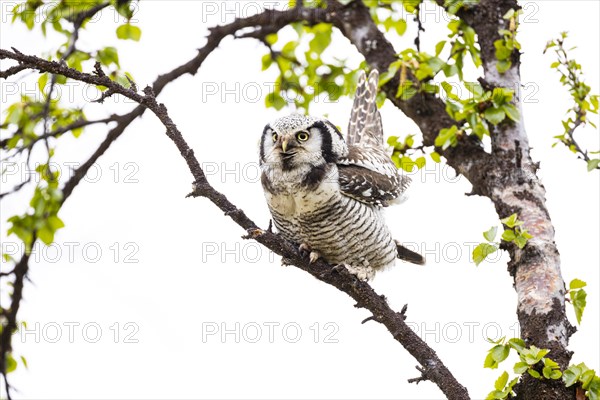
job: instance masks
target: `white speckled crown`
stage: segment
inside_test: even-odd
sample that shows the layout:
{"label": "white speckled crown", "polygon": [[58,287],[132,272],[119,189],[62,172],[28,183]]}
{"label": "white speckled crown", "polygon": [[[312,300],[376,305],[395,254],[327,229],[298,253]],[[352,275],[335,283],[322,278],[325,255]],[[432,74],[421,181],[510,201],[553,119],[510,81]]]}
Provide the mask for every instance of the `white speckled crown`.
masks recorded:
{"label": "white speckled crown", "polygon": [[296,132],[300,130],[306,129],[315,123],[315,122],[320,120],[320,118],[298,114],[291,114],[291,115],[282,117],[275,120],[270,123],[271,128],[275,130],[279,134],[284,135],[290,133]]}

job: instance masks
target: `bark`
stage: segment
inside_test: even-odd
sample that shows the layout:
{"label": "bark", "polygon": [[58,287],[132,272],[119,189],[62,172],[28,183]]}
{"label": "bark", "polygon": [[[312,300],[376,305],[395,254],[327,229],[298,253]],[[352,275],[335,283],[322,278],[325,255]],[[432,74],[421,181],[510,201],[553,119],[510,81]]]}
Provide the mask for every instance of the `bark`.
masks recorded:
{"label": "bark", "polygon": [[[324,22],[332,23],[353,43],[371,67],[386,71],[390,63],[396,60],[396,51],[372,20],[369,10],[361,1],[356,0],[346,5],[331,0],[325,9],[306,8],[301,1],[293,9],[282,11],[271,10],[212,29],[206,44],[191,61],[157,78],[152,89],[147,88],[144,95],[117,85],[101,75],[84,74],[67,68],[63,65],[15,52],[0,50],[0,57],[19,61],[19,65],[2,72],[0,78],[6,78],[25,69],[36,69],[66,76],[96,85],[108,86],[113,93],[119,93],[138,102],[140,106],[117,120],[117,125],[90,159],[90,164],[103,154],[128,126],[148,108],[159,118],[186,161],[196,181],[192,195],[206,197],[242,227],[250,232],[250,236],[303,270],[346,293],[357,301],[357,306],[369,309],[374,315],[369,318],[384,324],[392,334],[421,364],[422,377],[415,380],[428,379],[436,383],[449,399],[468,399],[468,392],[456,380],[431,348],[404,324],[404,312],[398,313],[390,309],[383,297],[378,295],[365,282],[355,282],[349,274],[332,271],[330,266],[321,261],[311,264],[297,252],[297,248],[271,232],[260,230],[245,214],[209,185],[192,151],[187,145],[163,105],[156,103],[155,97],[166,84],[187,73],[194,74],[208,55],[217,47],[223,37],[234,34],[241,29],[255,27],[254,31],[241,36],[261,38],[295,21],[304,21],[309,24]],[[554,229],[545,202],[545,189],[536,175],[537,165],[532,159],[522,117],[519,123],[506,121],[491,129],[492,153],[485,152],[480,142],[472,137],[463,138],[456,147],[437,151],[445,157],[448,163],[472,183],[474,193],[491,199],[500,218],[516,212],[534,238],[522,249],[509,243],[503,247],[510,253],[509,273],[513,276],[518,300],[517,313],[521,327],[521,336],[527,344],[552,350],[548,356],[559,363],[562,368],[566,368],[572,355],[567,348],[569,337],[575,331],[565,316],[565,287],[560,271],[560,257],[554,241]],[[493,42],[499,38],[498,29],[509,23],[501,18],[510,8],[518,8],[515,0],[483,0],[460,10],[459,16],[477,32],[484,69],[483,83],[486,88],[501,87],[515,88],[520,82],[519,74],[520,56],[516,50],[512,56],[513,66],[504,74],[497,73]],[[437,96],[420,93],[406,102],[394,97],[400,79],[396,77],[383,86],[389,99],[421,128],[424,145],[431,146],[440,130],[457,123],[446,114],[444,103]],[[575,399],[575,391],[564,387],[561,381],[537,380],[526,374],[515,389],[519,399]],[[66,199],[87,171],[84,163],[64,189]],[[27,258],[25,254],[15,269],[22,284],[27,268]],[[10,335],[5,334],[1,341],[3,345],[2,358],[10,347]],[[15,318],[21,295],[10,304]],[[515,105],[522,111],[517,91]]]}
{"label": "bark", "polygon": [[[444,151],[437,149],[447,160],[448,164],[466,177],[473,184],[473,193],[490,198],[500,218],[516,213],[533,237],[522,250],[512,243],[504,246],[510,255],[508,270],[513,277],[518,299],[517,313],[521,329],[521,336],[527,344],[552,350],[547,356],[558,362],[562,369],[567,367],[572,354],[567,348],[569,338],[575,330],[566,317],[565,308],[565,285],[560,272],[560,258],[554,239],[554,229],[545,202],[545,189],[536,175],[538,167],[531,159],[520,99],[515,90],[515,103],[522,117],[517,124],[506,120],[491,130],[492,154],[485,153],[477,140],[464,140],[456,147]],[[501,75],[496,68],[494,41],[500,38],[498,29],[508,29],[508,22],[502,18],[510,8],[517,10],[520,6],[513,0],[487,0],[463,10],[458,15],[474,28],[478,36],[484,69],[484,85],[489,88],[497,87],[520,88],[520,54],[516,49],[512,55],[512,67]],[[385,71],[390,63],[396,60],[396,52],[371,19],[368,8],[356,0],[339,11],[341,18],[334,23],[350,39],[372,67]],[[416,95],[408,101],[401,101],[394,96],[399,81],[396,77],[385,86],[388,98],[421,128],[425,145],[432,145],[440,129],[447,128],[456,123],[447,115],[443,101],[428,94]],[[562,382],[535,379],[526,374],[516,390],[519,398],[531,400],[554,399],[574,399],[574,388],[566,388]]]}
{"label": "bark", "polygon": [[[207,198],[249,233],[245,238],[252,238],[283,257],[285,261],[306,271],[318,279],[339,289],[357,301],[356,307],[368,309],[373,315],[367,319],[379,322],[385,326],[396,340],[400,343],[419,361],[421,377],[409,380],[417,383],[423,380],[429,380],[436,384],[449,400],[466,400],[470,398],[466,388],[460,384],[436,354],[405,322],[404,308],[399,314],[390,308],[384,296],[378,295],[368,283],[359,281],[344,269],[335,268],[321,260],[311,264],[307,257],[303,257],[298,248],[270,230],[263,231],[238,208],[229,201],[226,196],[214,189],[209,183],[192,149],[188,146],[181,133],[169,116],[166,107],[156,102],[156,95],[152,87],[146,87],[143,94],[138,93],[135,87],[126,88],[111,80],[102,73],[98,66],[94,75],[77,71],[57,62],[51,62],[35,56],[25,55],[15,49],[11,52],[0,48],[0,59],[12,59],[32,69],[64,76],[83,82],[108,87],[106,93],[119,94],[137,102],[139,106],[130,113],[120,117],[119,123],[95,152],[92,159],[99,157],[133,120],[142,114],[145,109],[151,110],[165,127],[167,136],[172,139],[186,162],[195,180],[194,188],[190,196]],[[301,21],[305,15],[318,15],[313,11],[307,13],[300,9],[295,9],[290,12],[281,13],[280,24],[284,26],[295,18]],[[220,39],[239,30],[244,24],[236,20],[226,31],[224,26],[213,30]],[[62,188],[66,199],[69,196],[85,173],[81,175],[77,174]],[[22,284],[26,272],[28,257],[23,255],[15,271]],[[2,338],[3,344],[2,358],[6,355],[6,349],[10,349],[11,330],[6,329]],[[12,298],[11,309],[15,310],[12,316],[16,322],[16,311],[20,302],[20,296]],[[200,49],[200,64],[212,50]],[[179,76],[188,70],[175,69],[172,74]],[[86,171],[85,164],[77,171]],[[7,392],[10,400],[10,389],[7,382]],[[258,18],[265,18],[262,13]]]}

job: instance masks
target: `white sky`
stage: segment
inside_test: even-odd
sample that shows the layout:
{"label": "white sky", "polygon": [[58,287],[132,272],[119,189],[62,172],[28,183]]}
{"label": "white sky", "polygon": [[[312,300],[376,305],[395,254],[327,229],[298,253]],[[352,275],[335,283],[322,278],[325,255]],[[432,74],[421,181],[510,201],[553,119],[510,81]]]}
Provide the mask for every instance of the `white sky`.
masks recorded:
{"label": "white sky", "polygon": [[[354,308],[350,298],[293,267],[281,267],[279,258],[252,242],[241,240],[242,231],[205,199],[185,199],[193,177],[156,118],[147,113],[116,142],[69,199],[60,215],[68,226],[57,234],[55,248],[37,250],[19,317],[28,323],[31,333],[13,338],[16,355],[26,355],[30,369],[20,368],[10,376],[22,399],[152,398],[352,398],[441,399],[441,393],[433,383],[409,384],[405,380],[417,376],[416,362],[380,324],[359,322],[370,314]],[[517,336],[516,296],[506,269],[507,255],[499,253],[477,268],[470,260],[471,247],[482,240],[481,232],[500,223],[489,199],[463,196],[471,188],[464,178],[455,178],[452,169],[429,162],[423,172],[415,173],[409,201],[388,211],[388,223],[398,240],[418,246],[429,260],[425,268],[403,263],[379,275],[372,284],[398,310],[408,302],[408,320],[476,399],[485,397],[503,370],[512,372],[513,356],[496,371],[481,368],[489,345],[484,337]],[[572,54],[583,67],[588,84],[598,93],[599,3],[590,1],[556,2],[523,2],[524,14],[519,39],[523,47],[522,70],[525,121],[535,161],[541,161],[540,175],[545,186],[566,282],[576,277],[588,281],[588,305],[581,330],[570,339],[574,359],[598,370],[599,292],[599,172],[586,173],[585,164],[561,147],[551,148],[569,101],[555,71],[548,68],[554,57],[541,54],[546,42],[566,29],[577,48]],[[282,113],[264,109],[263,102],[276,71],[260,72],[260,58],[266,50],[254,40],[227,40],[207,59],[197,76],[186,76],[171,85],[159,96],[209,174],[209,180],[260,225],[266,227],[269,217],[257,175],[257,143],[265,123]],[[80,48],[91,49],[110,44],[118,46],[121,63],[142,88],[161,74],[190,59],[203,44],[208,27],[257,11],[258,2],[144,1],[134,15],[143,32],[140,43],[117,41],[114,31],[121,22],[113,11],[107,11],[81,35]],[[39,54],[59,46],[57,34],[44,39],[38,31],[28,32],[22,24],[10,25],[12,1],[2,1],[0,48],[16,47],[24,53]],[[89,129],[81,138],[63,137],[55,159],[66,177],[69,164],[85,160],[106,134],[105,127]],[[382,109],[384,127],[388,135],[418,133],[416,126],[388,103]],[[446,34],[443,15],[433,11],[426,15],[422,49],[429,51]],[[36,73],[14,82],[0,81],[2,108],[17,100],[16,90],[35,92]],[[320,103],[311,112],[326,115],[337,125],[346,126],[351,101]],[[115,96],[103,106],[90,105],[88,117],[132,110],[131,102]],[[22,211],[30,193],[10,197],[1,204],[2,219]],[[96,97],[95,90],[77,84],[62,99],[75,102]],[[576,133],[593,150],[598,148],[598,131],[590,127]],[[360,61],[346,41],[339,41],[331,54]],[[8,237],[2,224],[2,251],[15,251],[16,238]],[[395,43],[398,51],[412,43],[414,28]],[[19,163],[16,177],[25,172]],[[10,187],[3,179],[2,192]]]}

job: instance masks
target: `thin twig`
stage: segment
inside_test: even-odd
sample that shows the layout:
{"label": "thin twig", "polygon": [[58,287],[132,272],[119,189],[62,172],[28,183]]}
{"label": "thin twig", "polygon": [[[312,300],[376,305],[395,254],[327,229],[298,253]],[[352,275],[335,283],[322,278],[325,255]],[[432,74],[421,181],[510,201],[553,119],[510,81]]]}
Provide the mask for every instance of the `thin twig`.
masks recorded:
{"label": "thin twig", "polygon": [[[156,102],[155,97],[164,85],[177,77],[187,73],[194,73],[203,61],[216,47],[222,38],[244,27],[260,25],[286,26],[289,22],[304,21],[309,23],[330,22],[335,18],[341,18],[334,10],[310,9],[300,7],[284,11],[267,10],[263,13],[235,21],[229,25],[211,29],[207,45],[200,50],[191,67],[188,65],[182,66],[158,78],[152,87],[145,88],[143,96],[104,77],[86,74],[57,63],[44,60],[37,57],[25,55],[17,51],[0,50],[0,58],[10,58],[25,64],[34,69],[61,75],[90,84],[105,86],[112,90],[137,102],[141,105],[125,116],[112,131],[113,135],[107,138],[88,161],[98,158],[135,118],[142,114],[145,108],[150,109],[160,120],[166,128],[167,134],[174,142],[185,160],[195,180],[194,196],[201,196],[208,199],[245,230],[252,233],[257,241],[308,273],[346,293],[354,299],[360,307],[366,307],[392,334],[423,366],[436,365],[428,373],[430,380],[438,385],[449,399],[465,400],[469,398],[467,391],[452,375],[435,353],[404,321],[404,315],[391,309],[383,296],[378,295],[366,282],[358,281],[344,269],[337,269],[321,260],[311,264],[307,258],[301,256],[296,246],[268,230],[262,230],[240,209],[235,206],[221,193],[217,191],[208,183],[198,161],[169,116],[165,106]],[[82,165],[63,189],[64,199],[68,198],[74,188],[85,174],[86,168]],[[27,256],[23,255],[19,264],[27,263]]]}
{"label": "thin twig", "polygon": [[3,78],[5,79],[20,72],[21,71],[28,69],[28,67],[20,64],[20,65],[13,66],[4,71],[0,71],[0,79]]}

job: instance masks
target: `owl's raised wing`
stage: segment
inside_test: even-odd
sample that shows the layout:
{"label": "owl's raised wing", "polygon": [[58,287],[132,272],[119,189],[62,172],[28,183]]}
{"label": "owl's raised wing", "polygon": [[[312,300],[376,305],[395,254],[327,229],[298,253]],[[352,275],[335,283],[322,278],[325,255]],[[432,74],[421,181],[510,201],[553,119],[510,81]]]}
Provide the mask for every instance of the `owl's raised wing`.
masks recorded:
{"label": "owl's raised wing", "polygon": [[349,123],[346,141],[348,145],[358,145],[358,144],[377,147],[383,147],[383,133],[380,114],[377,108],[376,100],[378,85],[379,74],[377,70],[372,70],[367,78],[365,72],[361,70],[359,74],[358,82]]}
{"label": "owl's raised wing", "polygon": [[393,201],[399,198],[410,184],[410,178],[401,174],[387,154],[381,149],[368,146],[349,146],[348,156],[338,161],[338,169],[340,190],[345,195],[367,204],[381,206],[388,206]]}
{"label": "owl's raised wing", "polygon": [[347,142],[349,153],[346,157],[338,161],[339,182],[342,193],[357,200],[371,205],[386,206],[394,200],[399,198],[409,185],[410,179],[400,173],[390,157],[385,152],[383,141],[383,132],[380,114],[376,102],[379,74],[377,70],[372,70],[367,79],[365,72],[361,71],[359,77],[348,129]]}

